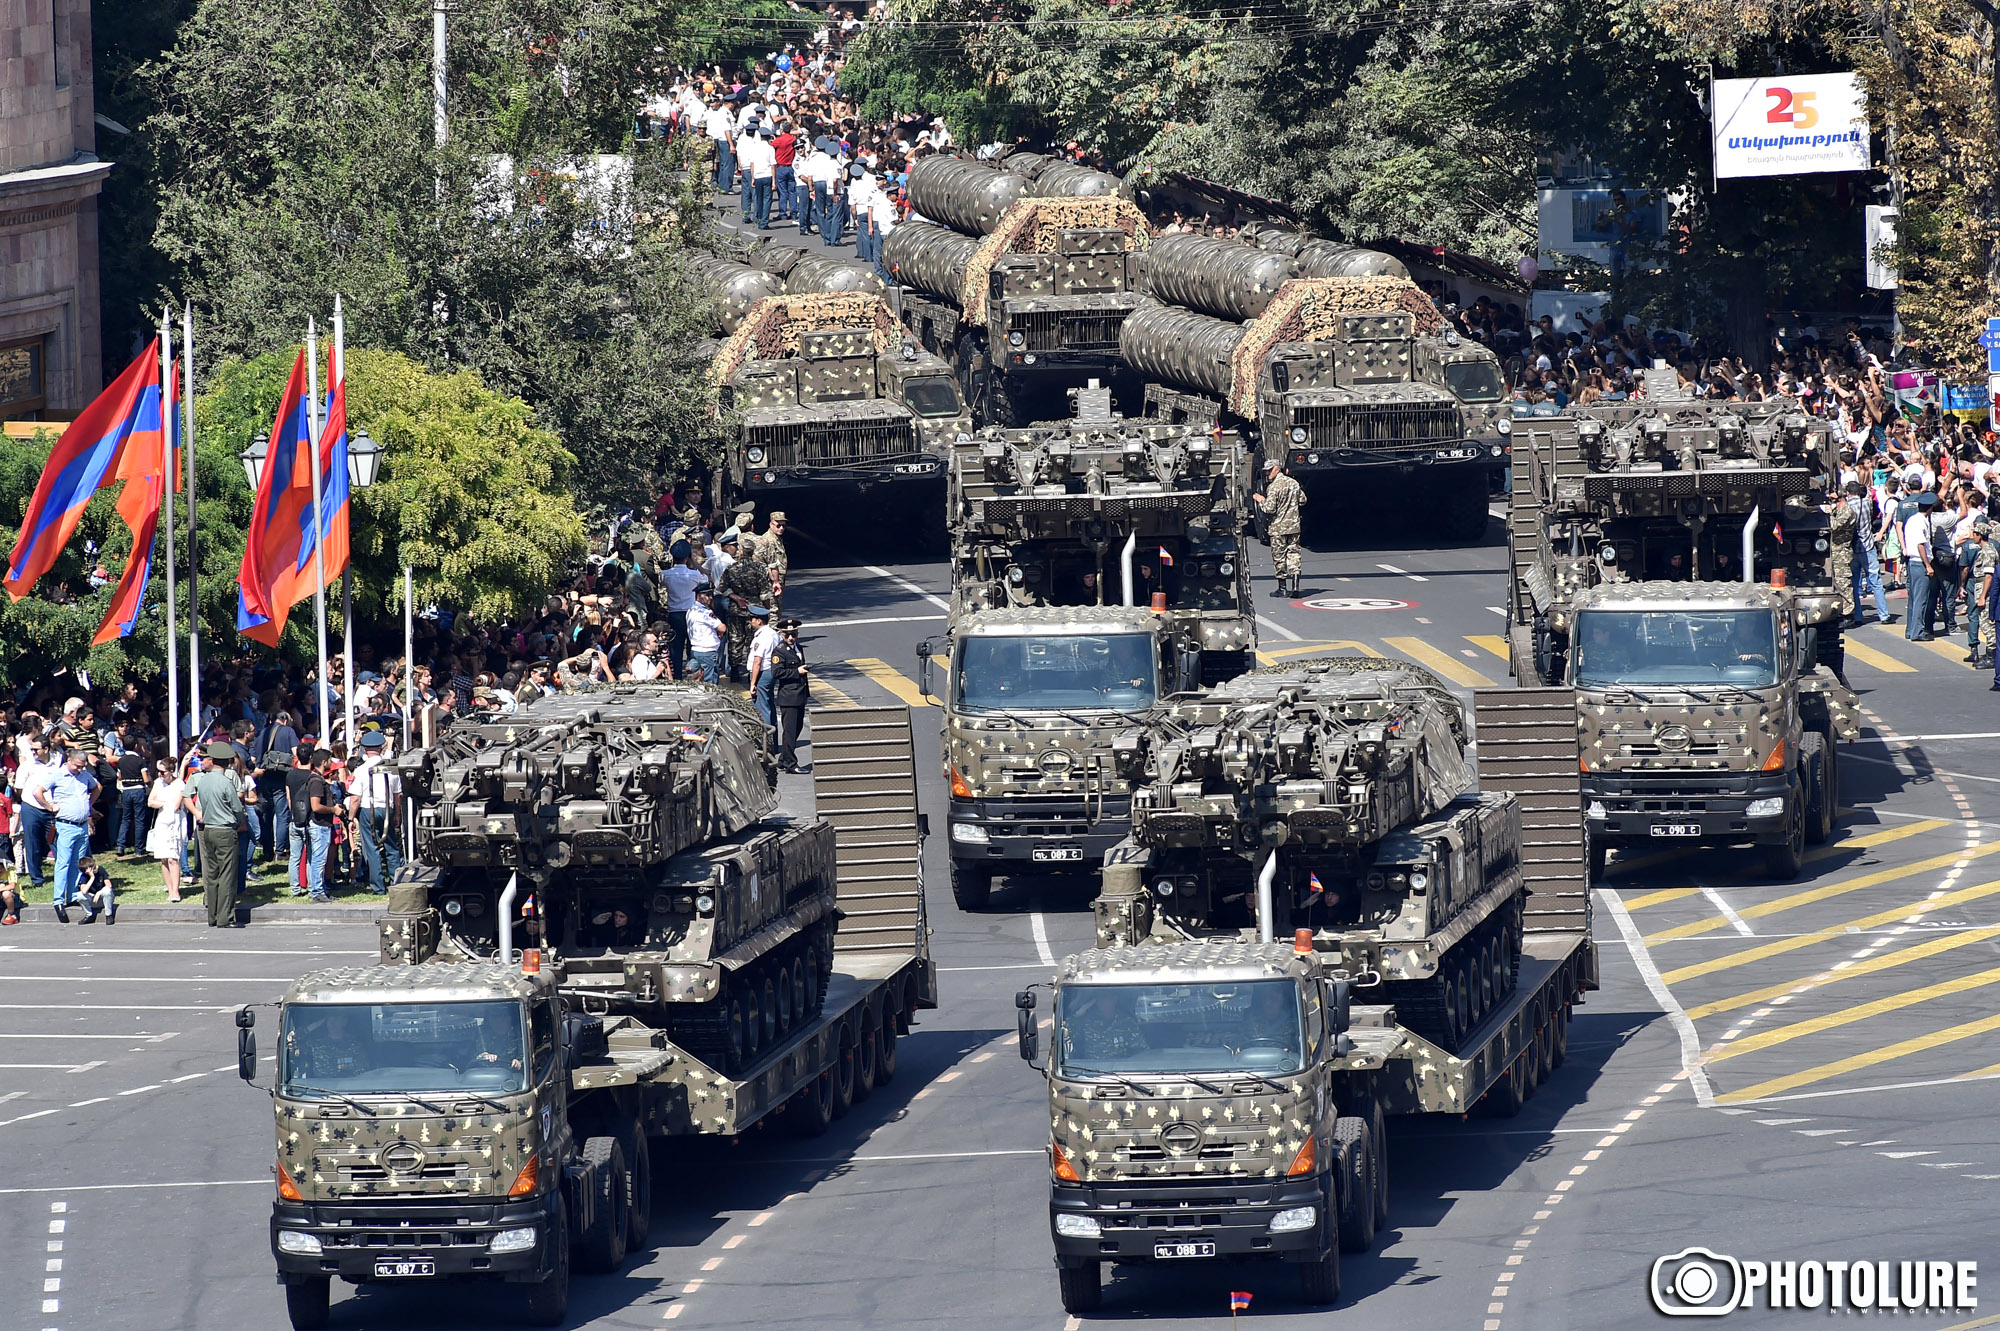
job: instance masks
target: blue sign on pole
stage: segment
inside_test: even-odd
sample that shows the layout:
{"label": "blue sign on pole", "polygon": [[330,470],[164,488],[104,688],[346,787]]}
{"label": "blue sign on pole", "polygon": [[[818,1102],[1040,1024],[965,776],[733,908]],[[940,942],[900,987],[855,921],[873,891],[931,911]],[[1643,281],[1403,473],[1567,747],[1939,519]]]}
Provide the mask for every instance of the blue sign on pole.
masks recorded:
{"label": "blue sign on pole", "polygon": [[2000,316],[1986,320],[1986,330],[1978,340],[1988,351],[1988,374],[2000,374]]}

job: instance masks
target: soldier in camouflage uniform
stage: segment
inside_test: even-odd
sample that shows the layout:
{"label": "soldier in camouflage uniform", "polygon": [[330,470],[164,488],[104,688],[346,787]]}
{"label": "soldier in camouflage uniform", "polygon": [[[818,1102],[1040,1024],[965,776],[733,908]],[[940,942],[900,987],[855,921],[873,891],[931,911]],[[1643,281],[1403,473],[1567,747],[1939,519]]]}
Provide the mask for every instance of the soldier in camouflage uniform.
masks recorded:
{"label": "soldier in camouflage uniform", "polygon": [[1856,619],[1857,607],[1853,574],[1855,547],[1859,526],[1854,509],[1842,499],[1836,498],[1823,508],[1829,517],[1829,540],[1834,588],[1841,598],[1843,622],[1851,623]]}
{"label": "soldier in camouflage uniform", "polygon": [[1266,465],[1269,480],[1266,493],[1252,496],[1266,517],[1277,584],[1272,595],[1281,597],[1298,595],[1301,574],[1300,511],[1306,501],[1303,487],[1286,473],[1282,461],[1273,458]]}
{"label": "soldier in camouflage uniform", "polygon": [[762,604],[762,599],[770,594],[770,575],[760,556],[762,551],[754,546],[737,557],[724,572],[717,589],[729,630],[726,641],[730,677],[739,682],[747,681],[747,655],[754,632],[749,616],[750,606]]}
{"label": "soldier in camouflage uniform", "polygon": [[1096,1058],[1129,1056],[1147,1048],[1147,1043],[1132,1014],[1129,998],[1107,991],[1100,992],[1083,985],[1066,994],[1062,1031],[1063,1057],[1087,1063]]}
{"label": "soldier in camouflage uniform", "polygon": [[786,514],[782,511],[773,511],[769,516],[766,533],[752,538],[752,551],[766,566],[771,576],[771,586],[767,592],[765,603],[775,612],[781,609],[783,590],[789,568],[789,555],[783,540],[783,534],[788,525]]}
{"label": "soldier in camouflage uniform", "polygon": [[[1968,616],[1968,641],[1973,665],[1992,664],[1995,659],[1996,627],[1994,621],[1992,592],[1996,570],[2000,568],[2000,546],[1992,539],[1989,520],[1983,516],[1973,519],[1972,536],[1977,549],[1967,590]],[[2000,676],[2000,666],[1996,666],[1996,674]]]}

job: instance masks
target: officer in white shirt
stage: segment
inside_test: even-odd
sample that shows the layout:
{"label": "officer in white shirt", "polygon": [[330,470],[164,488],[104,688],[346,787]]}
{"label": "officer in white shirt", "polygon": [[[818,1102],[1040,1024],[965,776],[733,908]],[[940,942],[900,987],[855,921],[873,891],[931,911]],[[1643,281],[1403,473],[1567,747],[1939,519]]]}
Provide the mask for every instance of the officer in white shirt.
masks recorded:
{"label": "officer in white shirt", "polygon": [[746,180],[750,187],[750,215],[760,230],[768,230],[776,167],[776,156],[771,140],[776,130],[769,122],[762,122],[754,134],[747,134],[741,139],[740,153]]}
{"label": "officer in white shirt", "polygon": [[394,831],[403,788],[390,756],[387,734],[377,729],[363,732],[359,745],[365,757],[352,774],[347,803],[359,829],[363,862],[369,892],[384,896],[402,865]]}
{"label": "officer in white shirt", "polygon": [[714,183],[716,191],[727,194],[733,190],[736,173],[734,146],[735,120],[727,105],[720,102],[707,110],[703,128],[708,137],[716,142],[717,160]]}

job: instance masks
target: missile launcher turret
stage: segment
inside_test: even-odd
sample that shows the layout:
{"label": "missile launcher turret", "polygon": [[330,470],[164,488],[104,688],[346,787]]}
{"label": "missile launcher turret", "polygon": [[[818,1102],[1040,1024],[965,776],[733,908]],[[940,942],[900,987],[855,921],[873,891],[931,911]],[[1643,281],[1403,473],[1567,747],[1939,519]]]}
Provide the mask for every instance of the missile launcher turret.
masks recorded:
{"label": "missile launcher turret", "polygon": [[1370,658],[1327,658],[1250,673],[1199,695],[1170,699],[1113,741],[1113,763],[1132,793],[1132,837],[1107,855],[1103,894],[1097,902],[1099,947],[1209,937],[1283,938],[1306,932],[1322,965],[1356,985],[1356,1002],[1393,1002],[1404,1025],[1453,1050],[1511,990],[1521,951],[1520,811],[1513,794],[1476,794],[1463,708],[1443,683],[1420,667]]}

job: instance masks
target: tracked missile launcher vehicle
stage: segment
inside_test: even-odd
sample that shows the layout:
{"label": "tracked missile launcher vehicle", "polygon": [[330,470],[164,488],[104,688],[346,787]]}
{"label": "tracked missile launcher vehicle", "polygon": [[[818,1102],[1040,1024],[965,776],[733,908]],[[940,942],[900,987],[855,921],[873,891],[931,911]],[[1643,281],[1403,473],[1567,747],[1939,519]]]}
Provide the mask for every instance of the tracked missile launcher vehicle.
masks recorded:
{"label": "tracked missile launcher vehicle", "polygon": [[[1835,538],[1837,458],[1834,434],[1791,402],[1711,403],[1657,398],[1649,385],[1648,399],[1515,421],[1515,474],[1509,514],[1513,580],[1510,660],[1519,684],[1573,687],[1591,875],[1602,875],[1611,849],[1642,844],[1751,844],[1762,853],[1767,874],[1782,881],[1798,874],[1806,846],[1832,837],[1839,811],[1837,743],[1859,738],[1859,703],[1839,678],[1845,597],[1836,583],[1835,560],[1848,558],[1848,540]],[[1654,385],[1671,388],[1671,373],[1654,372]]]}
{"label": "tracked missile launcher vehicle", "polygon": [[1220,424],[1237,430],[1262,460],[1282,460],[1313,498],[1340,509],[1403,501],[1415,488],[1429,499],[1424,511],[1451,540],[1475,540],[1485,532],[1487,497],[1506,470],[1508,442],[1497,423],[1496,407],[1505,393],[1493,354],[1447,330],[1433,305],[1387,256],[1284,233],[1270,233],[1262,246],[1216,237],[1181,235],[1159,238],[1145,254],[1144,299],[1120,327],[1120,359],[1146,380],[1144,414],[1164,421]]}
{"label": "tracked missile launcher vehicle", "polygon": [[898,225],[883,242],[883,262],[901,289],[903,323],[923,349],[949,361],[980,425],[1012,426],[1065,414],[1062,393],[1095,378],[1108,381],[1116,369],[1120,325],[1139,301],[1132,286],[1133,263],[1151,239],[1142,213],[1115,191],[1115,178],[1048,159],[1018,158],[1015,170],[956,156],[936,155],[918,161],[909,172],[908,191],[916,219]]}
{"label": "tracked missile launcher vehicle", "polygon": [[1232,677],[1251,667],[1257,639],[1246,557],[1249,507],[1247,461],[1233,436],[1204,428],[1128,419],[1111,413],[1109,391],[1094,384],[1075,393],[1079,413],[1070,420],[1014,430],[985,428],[953,445],[946,521],[952,549],[953,619],[959,625],[985,611],[1043,606],[1134,605],[1155,610],[1181,672],[1205,684]]}
{"label": "tracked missile launcher vehicle", "polygon": [[1329,658],[1254,672],[1199,695],[1169,699],[1112,744],[1118,776],[1130,783],[1132,839],[1109,854],[1097,910],[1100,946],[1210,937],[1291,937],[1307,930],[1322,965],[1352,982],[1359,1001],[1394,1003],[1403,1025],[1452,1051],[1511,990],[1521,953],[1520,811],[1512,794],[1475,794],[1463,709],[1445,685],[1420,667],[1368,658]]}

